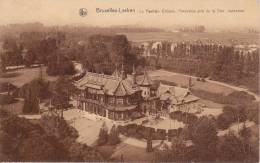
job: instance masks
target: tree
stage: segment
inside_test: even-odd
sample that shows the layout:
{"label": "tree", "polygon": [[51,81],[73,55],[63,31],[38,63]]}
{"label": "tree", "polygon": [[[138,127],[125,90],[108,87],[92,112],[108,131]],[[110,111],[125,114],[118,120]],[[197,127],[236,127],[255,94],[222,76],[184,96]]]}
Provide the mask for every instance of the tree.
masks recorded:
{"label": "tree", "polygon": [[70,88],[72,84],[70,83],[69,79],[68,79],[63,76],[62,76],[58,78],[55,84],[52,97],[52,101],[54,106],[57,110],[61,111],[61,117],[63,117],[63,110],[69,106],[69,95],[70,93],[69,88]]}
{"label": "tree", "polygon": [[6,60],[4,54],[0,53],[0,76],[1,74],[6,72]]}
{"label": "tree", "polygon": [[[79,143],[75,140],[78,136],[77,134],[75,135],[76,130],[71,127],[65,120],[56,117],[50,116],[43,116],[39,124],[35,124],[26,119],[11,115],[7,113],[2,113],[4,114],[0,114],[0,122],[1,126],[0,131],[0,143],[3,150],[0,150],[0,157],[3,151],[3,157],[0,158],[1,161],[25,161],[23,162],[32,161],[88,161],[104,161],[100,154],[91,147]],[[56,123],[57,119],[60,123]]]}
{"label": "tree", "polygon": [[192,142],[194,143],[194,147],[197,154],[197,161],[214,161],[216,157],[216,146],[218,138],[217,136],[217,132],[215,127],[214,120],[211,118],[203,116],[204,117],[199,118],[197,122],[192,126],[191,130]]}
{"label": "tree", "polygon": [[50,75],[56,76],[57,75],[71,75],[75,73],[74,65],[73,64],[69,59],[68,57],[61,54],[57,54],[55,53],[47,57],[48,62],[47,64],[47,68],[46,72]]}
{"label": "tree", "polygon": [[57,143],[57,139],[54,137],[43,135],[37,135],[33,136],[24,140],[19,146],[19,154],[21,157],[22,158],[18,161],[54,161],[54,160],[58,161],[62,160],[66,160],[66,155],[63,154],[61,148],[60,150],[61,144]]}
{"label": "tree", "polygon": [[102,125],[102,127],[100,129],[99,136],[97,142],[98,145],[105,145],[107,143],[108,137],[108,131],[105,121]]}
{"label": "tree", "polygon": [[57,145],[53,144],[58,141],[52,137],[46,137],[44,132],[39,125],[33,124],[26,119],[11,115],[6,116],[1,122],[1,129],[4,134],[4,138],[5,136],[4,142],[1,142],[1,145],[3,145],[4,152],[8,157],[8,161],[58,161],[62,158],[60,152],[63,151],[57,148],[61,145]]}
{"label": "tree", "polygon": [[115,145],[119,143],[120,143],[119,132],[116,126],[114,125],[113,125],[110,131],[108,139],[108,143],[111,145]]}
{"label": "tree", "polygon": [[236,137],[233,133],[228,133],[230,134],[225,135],[219,143],[218,148],[218,157],[220,160],[221,161],[244,161],[245,157],[243,150],[243,144],[240,138]]}
{"label": "tree", "polygon": [[32,88],[29,88],[27,91],[25,98],[23,109],[23,113],[39,113],[39,99],[37,95],[36,97],[35,91],[34,93]]}
{"label": "tree", "polygon": [[152,144],[152,135],[150,131],[149,134],[147,138],[147,141],[146,152],[152,152],[153,149]]}

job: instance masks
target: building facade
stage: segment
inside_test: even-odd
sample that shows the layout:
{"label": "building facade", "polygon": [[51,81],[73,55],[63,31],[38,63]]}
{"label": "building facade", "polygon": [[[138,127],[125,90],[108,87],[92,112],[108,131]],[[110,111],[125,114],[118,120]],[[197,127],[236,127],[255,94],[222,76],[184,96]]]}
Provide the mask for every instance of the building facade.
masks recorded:
{"label": "building facade", "polygon": [[[127,121],[139,118],[150,115],[168,116],[169,112],[177,108],[183,108],[183,106],[194,102],[198,100],[198,98],[194,98],[189,91],[184,91],[180,89],[176,88],[176,91],[172,91],[173,87],[161,84],[155,83],[151,80],[146,70],[144,70],[144,74],[137,82],[136,74],[133,66],[133,71],[132,75],[126,75],[122,68],[121,72],[116,70],[112,75],[107,75],[88,72],[79,80],[75,82],[76,87],[82,92],[77,96],[77,105],[78,109],[110,119],[116,121]],[[178,98],[182,99],[177,102],[176,98],[178,93],[179,94]]]}

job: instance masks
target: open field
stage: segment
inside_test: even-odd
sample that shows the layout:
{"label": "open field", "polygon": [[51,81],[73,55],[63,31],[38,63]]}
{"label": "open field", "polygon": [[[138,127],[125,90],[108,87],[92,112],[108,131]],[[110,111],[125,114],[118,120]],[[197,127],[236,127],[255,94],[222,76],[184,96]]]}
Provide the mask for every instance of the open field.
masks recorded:
{"label": "open field", "polygon": [[[20,87],[27,83],[28,83],[34,79],[38,78],[40,73],[39,68],[23,68],[25,69],[20,69],[12,71],[8,71],[4,76],[0,76],[0,82],[9,82],[13,84],[18,87]],[[46,71],[46,67],[44,67],[42,68],[43,78],[46,80],[53,81],[57,79],[57,77],[54,77],[47,75]]]}
{"label": "open field", "polygon": [[[189,76],[176,73],[164,70],[158,70],[154,71],[150,71],[149,74],[152,80],[162,80],[166,81],[173,82],[180,86],[184,86],[186,87],[188,86]],[[196,78],[192,77],[192,82],[193,86],[192,87],[193,89],[197,89],[207,91],[214,93],[220,93],[226,95],[227,95],[233,92],[234,90],[234,89],[215,83],[205,82],[197,81]]]}
{"label": "open field", "polygon": [[174,32],[148,32],[136,33],[133,32],[129,33],[119,33],[127,36],[128,40],[135,42],[154,41],[160,41],[167,40],[175,42],[183,41],[204,40],[213,40],[216,42],[220,42],[224,44],[230,44],[232,39],[233,40],[239,40],[239,43],[246,43],[246,42],[250,44],[258,44],[258,40],[259,36],[258,34],[247,33],[231,32],[214,32],[194,33]]}

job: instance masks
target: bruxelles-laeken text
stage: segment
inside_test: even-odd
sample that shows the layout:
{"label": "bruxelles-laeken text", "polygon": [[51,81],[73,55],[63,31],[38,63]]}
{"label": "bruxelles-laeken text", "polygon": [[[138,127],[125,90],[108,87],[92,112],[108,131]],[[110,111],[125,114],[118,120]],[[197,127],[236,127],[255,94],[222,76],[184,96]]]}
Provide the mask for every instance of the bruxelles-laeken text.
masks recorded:
{"label": "bruxelles-laeken text", "polygon": [[134,13],[135,11],[135,9],[131,8],[102,8],[104,9],[100,8],[96,8],[96,13]]}

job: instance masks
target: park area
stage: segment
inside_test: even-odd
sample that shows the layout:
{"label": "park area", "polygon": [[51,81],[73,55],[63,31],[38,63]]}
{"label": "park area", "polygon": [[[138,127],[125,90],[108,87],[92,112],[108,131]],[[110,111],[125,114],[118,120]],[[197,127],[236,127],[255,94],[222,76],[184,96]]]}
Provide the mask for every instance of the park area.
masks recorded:
{"label": "park area", "polygon": [[[35,67],[31,68],[24,68],[8,71],[5,74],[1,74],[0,77],[0,83],[8,82],[18,87],[20,87],[27,83],[28,83],[35,79],[40,77],[40,68],[38,67]],[[46,72],[46,67],[42,67],[42,75],[45,80],[52,81],[54,81],[58,78],[56,77],[49,76]]]}
{"label": "park area", "polygon": [[[167,71],[163,70],[156,70],[154,71],[150,71],[150,73],[149,74],[152,80],[171,82],[172,82],[178,85],[176,86],[184,87],[188,88],[189,80],[190,76],[172,72]],[[194,89],[208,91],[213,93],[217,93],[225,95],[227,95],[233,92],[234,90],[234,89],[221,85],[215,83],[198,81],[197,82],[196,77],[191,76],[192,80],[192,88]]]}

